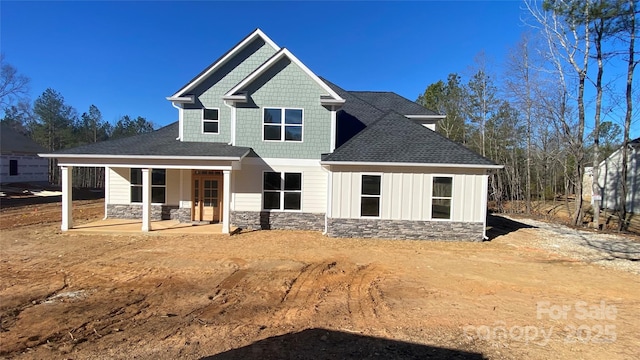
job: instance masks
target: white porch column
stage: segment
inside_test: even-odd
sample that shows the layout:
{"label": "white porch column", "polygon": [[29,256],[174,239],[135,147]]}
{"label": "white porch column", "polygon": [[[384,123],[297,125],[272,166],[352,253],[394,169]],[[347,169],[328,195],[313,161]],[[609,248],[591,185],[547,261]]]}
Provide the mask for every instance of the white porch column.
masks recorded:
{"label": "white porch column", "polygon": [[223,206],[222,231],[222,233],[226,234],[230,233],[230,216],[231,190],[230,192],[231,184],[231,170],[223,170],[223,197],[224,201]]}
{"label": "white porch column", "polygon": [[104,219],[108,219],[108,208],[110,196],[110,169],[112,169],[108,166],[104,168],[105,170],[104,185],[105,191],[104,208],[105,206],[104,213]]}
{"label": "white porch column", "polygon": [[73,227],[72,206],[72,171],[73,167],[69,166],[62,166],[61,169],[62,193],[62,218],[61,231],[67,231]]}
{"label": "white porch column", "polygon": [[151,205],[151,169],[144,168],[141,169],[142,175],[142,231],[146,232],[150,231]]}

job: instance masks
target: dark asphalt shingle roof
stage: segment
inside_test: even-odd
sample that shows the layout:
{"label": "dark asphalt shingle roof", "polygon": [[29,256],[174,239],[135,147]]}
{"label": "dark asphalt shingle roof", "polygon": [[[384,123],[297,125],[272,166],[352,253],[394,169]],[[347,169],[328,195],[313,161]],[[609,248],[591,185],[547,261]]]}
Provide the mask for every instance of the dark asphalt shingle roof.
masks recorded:
{"label": "dark asphalt shingle roof", "polygon": [[349,91],[349,93],[386,112],[389,111],[394,111],[403,115],[438,115],[437,113],[403,97],[393,92],[363,91]]}
{"label": "dark asphalt shingle roof", "polygon": [[332,153],[324,157],[322,161],[335,162],[403,163],[480,165],[496,165],[494,162],[439,134],[395,112],[388,112],[378,120],[366,128]]}
{"label": "dark asphalt shingle roof", "polygon": [[214,157],[240,157],[246,154],[251,148],[232,146],[225,143],[199,142],[182,142],[176,139],[179,134],[178,121],[152,132],[124,138],[95,143],[58,151],[53,153],[57,155],[72,154],[103,155],[135,155],[158,156],[191,156]]}
{"label": "dark asphalt shingle roof", "polygon": [[48,151],[43,147],[32,140],[14,130],[8,126],[2,125],[0,128],[0,154],[36,154]]}
{"label": "dark asphalt shingle roof", "polygon": [[325,79],[321,78],[329,87],[345,100],[344,104],[337,113],[338,118],[345,115],[352,116],[358,119],[363,125],[368,125],[374,122],[382,116],[385,112],[360,98]]}

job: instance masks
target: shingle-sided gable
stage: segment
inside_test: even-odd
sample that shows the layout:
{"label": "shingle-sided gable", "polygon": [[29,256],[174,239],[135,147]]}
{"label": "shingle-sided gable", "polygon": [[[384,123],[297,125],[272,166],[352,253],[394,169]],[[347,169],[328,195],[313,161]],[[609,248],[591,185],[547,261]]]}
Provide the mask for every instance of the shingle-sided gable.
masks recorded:
{"label": "shingle-sided gable", "polygon": [[178,98],[187,94],[198,86],[215,72],[225,65],[248,46],[257,41],[261,41],[273,50],[273,53],[281,49],[274,42],[259,29],[256,29],[228,51],[197,75],[169,98]]}
{"label": "shingle-sided gable", "polygon": [[433,131],[426,128],[395,112],[389,112],[355,136],[332,153],[323,158],[323,162],[330,163],[378,163],[464,165],[472,167],[498,167],[494,162],[479,155],[460,144],[456,143]]}

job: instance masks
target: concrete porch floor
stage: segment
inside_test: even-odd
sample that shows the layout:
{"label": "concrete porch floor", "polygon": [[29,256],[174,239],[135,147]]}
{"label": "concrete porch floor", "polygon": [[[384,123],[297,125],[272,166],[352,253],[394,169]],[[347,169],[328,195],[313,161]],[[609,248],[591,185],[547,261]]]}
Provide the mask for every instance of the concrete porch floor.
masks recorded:
{"label": "concrete porch floor", "polygon": [[[106,219],[84,224],[76,225],[68,232],[97,233],[111,234],[120,233],[131,233],[142,234],[141,228],[143,223],[139,220],[123,219]],[[181,223],[175,220],[164,220],[160,221],[152,221],[150,234],[166,235],[185,234],[222,234],[222,224],[201,224]],[[233,226],[231,229],[232,234],[235,229]]]}

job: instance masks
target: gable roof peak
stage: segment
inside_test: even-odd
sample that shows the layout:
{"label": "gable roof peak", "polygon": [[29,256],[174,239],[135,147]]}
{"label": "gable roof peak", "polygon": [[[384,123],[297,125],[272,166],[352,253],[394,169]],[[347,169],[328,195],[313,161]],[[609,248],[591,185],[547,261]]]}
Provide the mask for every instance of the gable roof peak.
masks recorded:
{"label": "gable roof peak", "polygon": [[221,67],[247,46],[257,39],[262,39],[267,44],[272,47],[275,51],[279,51],[280,47],[263,32],[260,28],[257,28],[249,34],[219,58],[197,75],[190,81],[171,96],[166,99],[170,101],[177,101],[177,102],[189,100],[185,98],[186,93],[192,90],[206,79],[215,71]]}
{"label": "gable roof peak", "polygon": [[[249,84],[250,84],[280,60],[286,58],[295,64],[307,75],[319,85],[327,94],[330,98],[333,105],[341,104],[344,103],[344,99],[339,95],[326,83],[314,73],[286,48],[282,48],[271,57],[268,59],[251,73],[232,88],[228,92],[224,94],[223,99],[228,100],[238,100],[234,98]],[[330,101],[327,97],[322,97],[324,101]]]}

